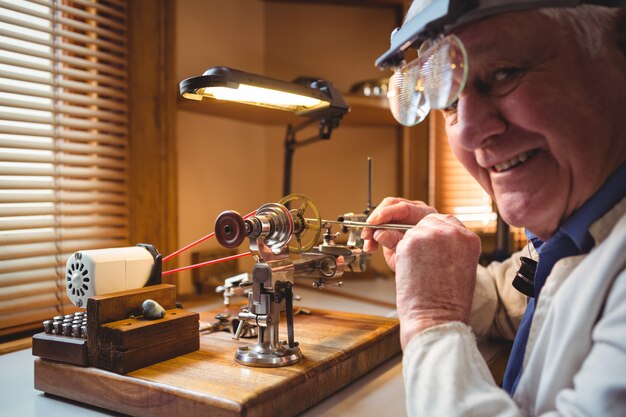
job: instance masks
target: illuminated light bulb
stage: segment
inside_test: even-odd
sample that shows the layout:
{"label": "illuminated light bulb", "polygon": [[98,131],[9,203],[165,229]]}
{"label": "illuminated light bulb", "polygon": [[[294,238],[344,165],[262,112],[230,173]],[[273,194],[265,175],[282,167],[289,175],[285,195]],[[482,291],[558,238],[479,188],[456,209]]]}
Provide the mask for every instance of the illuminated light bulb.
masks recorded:
{"label": "illuminated light bulb", "polygon": [[238,88],[216,87],[208,87],[204,89],[203,94],[208,95],[216,99],[254,103],[261,105],[267,105],[285,107],[314,107],[320,104],[321,100],[313,98],[285,92],[258,87],[240,84]]}

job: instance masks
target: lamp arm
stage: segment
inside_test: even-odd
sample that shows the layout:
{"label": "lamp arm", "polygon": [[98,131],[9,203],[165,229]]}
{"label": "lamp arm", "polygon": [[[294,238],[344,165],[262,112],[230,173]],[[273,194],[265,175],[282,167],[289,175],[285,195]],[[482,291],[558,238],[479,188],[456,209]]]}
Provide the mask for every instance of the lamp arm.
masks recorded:
{"label": "lamp arm", "polygon": [[283,197],[291,193],[291,185],[293,161],[293,155],[296,149],[321,140],[327,140],[331,138],[332,131],[340,124],[341,116],[337,117],[325,118],[319,120],[319,127],[318,134],[302,140],[297,141],[296,137],[296,133],[301,130],[317,121],[316,119],[310,119],[300,124],[296,125],[288,124],[286,131],[284,145],[285,150],[284,157],[283,193]]}

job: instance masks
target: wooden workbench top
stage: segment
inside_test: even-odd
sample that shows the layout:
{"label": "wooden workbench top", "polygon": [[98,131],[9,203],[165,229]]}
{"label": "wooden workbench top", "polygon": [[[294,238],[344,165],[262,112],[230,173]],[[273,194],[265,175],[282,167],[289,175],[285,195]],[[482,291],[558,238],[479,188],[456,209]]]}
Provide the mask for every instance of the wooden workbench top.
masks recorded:
{"label": "wooden workbench top", "polygon": [[[310,407],[400,352],[398,320],[380,317],[318,310],[312,310],[312,315],[299,315],[295,317],[295,336],[305,357],[298,364],[280,368],[259,368],[243,366],[233,361],[237,346],[254,343],[254,339],[234,341],[226,331],[200,335],[200,350],[122,375],[91,367],[85,368],[39,359],[35,362],[35,388],[45,392],[131,415],[144,416],[293,416]],[[216,311],[201,314],[200,320],[211,321]],[[284,319],[281,325],[281,339],[286,338]]]}

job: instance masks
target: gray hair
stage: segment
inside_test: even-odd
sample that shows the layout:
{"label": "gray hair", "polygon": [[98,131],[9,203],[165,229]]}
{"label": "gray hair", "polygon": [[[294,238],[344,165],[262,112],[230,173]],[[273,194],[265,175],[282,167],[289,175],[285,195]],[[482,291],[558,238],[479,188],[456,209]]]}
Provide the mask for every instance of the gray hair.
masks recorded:
{"label": "gray hair", "polygon": [[616,39],[615,35],[616,27],[616,13],[617,9],[585,4],[570,8],[551,8],[539,9],[538,12],[551,20],[560,26],[565,27],[570,29],[575,41],[588,56],[594,58],[606,52],[606,48],[611,46],[607,40]]}

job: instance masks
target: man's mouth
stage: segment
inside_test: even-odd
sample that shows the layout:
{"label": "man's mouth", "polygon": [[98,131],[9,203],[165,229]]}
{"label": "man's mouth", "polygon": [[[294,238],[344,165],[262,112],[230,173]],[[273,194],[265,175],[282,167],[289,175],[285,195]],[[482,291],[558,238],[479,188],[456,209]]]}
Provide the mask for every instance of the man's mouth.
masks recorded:
{"label": "man's mouth", "polygon": [[496,164],[490,168],[491,171],[496,172],[502,172],[507,171],[525,162],[530,159],[539,152],[539,149],[533,149],[533,150],[520,154],[502,163]]}

